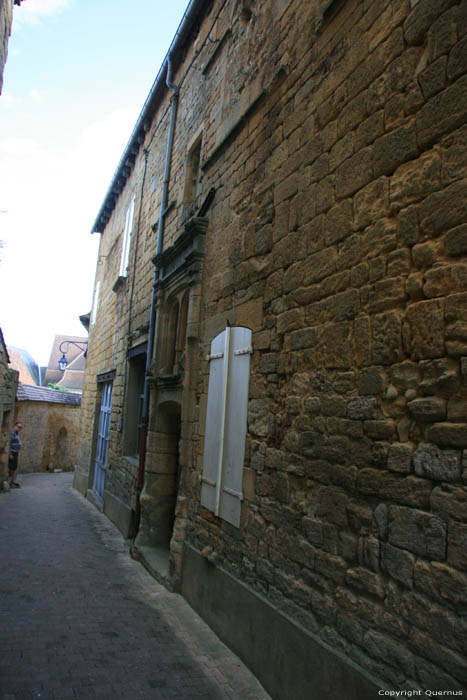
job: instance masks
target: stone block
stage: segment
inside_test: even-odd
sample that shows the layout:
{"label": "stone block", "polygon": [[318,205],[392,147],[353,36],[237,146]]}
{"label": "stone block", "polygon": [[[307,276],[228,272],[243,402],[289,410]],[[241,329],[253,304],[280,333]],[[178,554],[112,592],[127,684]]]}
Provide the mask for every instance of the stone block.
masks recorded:
{"label": "stone block", "polygon": [[450,295],[445,302],[446,340],[447,351],[449,355],[458,356],[462,356],[467,354],[467,325],[465,321],[467,317],[467,293]]}
{"label": "stone block", "polygon": [[340,164],[353,155],[355,149],[354,146],[354,133],[352,132],[346,134],[338,141],[333,146],[329,155],[329,168],[332,173]]}
{"label": "stone block", "polygon": [[[411,472],[412,450],[412,446],[405,443],[393,443],[390,447],[388,451],[387,468],[391,471],[403,474],[407,474]],[[419,475],[424,476],[424,473]]]}
{"label": "stone block", "polygon": [[349,419],[356,420],[365,420],[375,418],[377,413],[377,402],[375,398],[366,396],[362,396],[351,398],[348,404],[347,414]]}
{"label": "stone block", "polygon": [[465,36],[456,44],[449,54],[449,59],[447,67],[447,75],[450,81],[453,81],[467,72],[467,36]]}
{"label": "stone block", "polygon": [[326,553],[321,551],[317,551],[315,561],[315,571],[336,584],[342,585],[345,580],[345,571],[347,567],[346,563],[340,556],[330,553]]}
{"label": "stone block", "polygon": [[415,587],[419,589],[429,596],[442,602],[447,601],[456,604],[465,602],[465,592],[467,589],[467,579],[465,575],[443,563],[435,562],[428,563],[419,560],[416,564],[414,570],[414,581]]}
{"label": "stone block", "polygon": [[399,249],[392,252],[388,255],[387,262],[387,277],[398,278],[401,284],[405,289],[403,276],[407,276],[411,268],[411,261],[410,252],[404,248],[405,249]]}
{"label": "stone block", "polygon": [[449,447],[462,449],[467,447],[467,423],[454,423],[444,422],[442,423],[435,423],[428,428],[427,435],[428,440],[442,447]]}
{"label": "stone block", "polygon": [[424,294],[428,298],[446,296],[457,292],[461,292],[467,289],[467,263],[458,263],[439,265],[434,269],[427,270],[425,274],[425,283],[423,287]]}
{"label": "stone block", "polygon": [[396,312],[389,312],[376,315],[372,320],[372,355],[373,363],[377,365],[389,365],[400,361],[403,355],[402,350],[401,319],[400,315]]}
{"label": "stone block", "polygon": [[299,328],[303,326],[303,310],[299,309],[292,309],[279,315],[277,319],[277,329],[278,333],[290,332]]}
{"label": "stone block", "polygon": [[467,215],[467,182],[462,181],[453,183],[440,192],[434,193],[427,197],[421,204],[419,209],[420,225],[422,231],[430,236],[434,236],[465,223]]}
{"label": "stone block", "polygon": [[441,145],[442,168],[441,175],[443,185],[448,185],[467,176],[467,125],[465,125],[453,132],[442,140]]}
{"label": "stone block", "polygon": [[347,510],[348,497],[346,493],[334,487],[323,486],[319,486],[314,490],[312,506],[310,514],[326,522],[332,523],[340,527],[348,527]]}
{"label": "stone block", "polygon": [[448,541],[447,560],[449,565],[457,569],[467,571],[467,524],[453,521],[449,522],[448,535]]}
{"label": "stone block", "polygon": [[[360,470],[357,477],[356,487],[359,493],[365,496],[375,496],[382,500],[387,500],[393,503],[397,503],[418,508],[423,508],[428,506],[432,485],[426,480],[417,478],[412,476],[404,477],[377,469],[370,469],[366,468]],[[404,547],[396,542],[391,542],[396,546]]]}
{"label": "stone block", "polygon": [[430,498],[432,511],[439,514],[444,517],[466,522],[467,520],[467,487],[444,483],[434,488]]}
{"label": "stone block", "polygon": [[[431,634],[426,634],[412,626],[409,639],[410,646],[419,656],[419,660],[429,659],[439,666],[440,662],[447,671],[462,682],[467,682],[467,669],[464,655],[460,655],[445,646],[443,646],[438,637]],[[449,688],[454,688],[455,684],[451,682],[439,689]],[[428,683],[425,687],[432,687]]]}
{"label": "stone block", "polygon": [[447,64],[447,56],[442,56],[421,73],[418,78],[425,101],[427,101],[434,96],[442,91],[446,86],[447,78],[446,74]]}
{"label": "stone block", "polygon": [[354,194],[360,189],[369,183],[373,178],[373,164],[372,149],[368,147],[356,153],[341,164],[336,172],[336,179],[335,188],[337,200],[343,199]]}
{"label": "stone block", "polygon": [[335,191],[335,176],[333,174],[319,181],[316,185],[315,195],[316,203],[316,210],[317,214],[328,211],[334,204],[336,200]]}
{"label": "stone block", "polygon": [[406,301],[405,279],[402,277],[394,277],[378,280],[369,289],[369,295],[368,304],[370,312],[374,313],[382,311],[388,308],[393,308]]}
{"label": "stone block", "polygon": [[351,202],[348,199],[332,207],[327,213],[325,227],[325,243],[329,246],[341,241],[351,234],[353,229],[353,215]]}
{"label": "stone block", "polygon": [[461,126],[465,122],[467,110],[467,76],[463,76],[454,83],[427,102],[418,113],[416,118],[418,145],[424,150],[445,135]]}
{"label": "stone block", "polygon": [[461,255],[467,254],[467,223],[466,223],[449,230],[444,237],[444,245],[446,254],[451,257]]}
{"label": "stone block", "polygon": [[333,274],[336,270],[336,262],[337,254],[335,248],[328,248],[309,257],[307,261],[307,264],[303,280],[303,284],[307,286],[319,281]]}
{"label": "stone block", "polygon": [[454,0],[437,0],[435,3],[431,0],[420,0],[413,8],[404,23],[404,37],[409,45],[418,45],[423,43],[426,33],[439,15],[447,10],[454,4]]}
{"label": "stone block", "polygon": [[435,300],[429,301],[422,301],[409,306],[407,313],[407,319],[410,331],[410,352],[412,359],[417,360],[444,356],[444,324],[443,305],[441,301]]}
{"label": "stone block", "polygon": [[444,561],[446,557],[446,541],[447,527],[443,520],[437,516],[419,510],[393,505],[389,507],[389,543],[394,546],[426,558]]}
{"label": "stone block", "polygon": [[373,367],[361,371],[359,381],[359,393],[364,396],[380,395],[384,392],[386,383],[386,374],[381,368]]}
{"label": "stone block", "polygon": [[408,246],[412,246],[416,244],[419,238],[418,208],[416,206],[412,206],[399,212],[398,217],[398,233],[400,240]]}
{"label": "stone block", "polygon": [[291,350],[296,350],[313,347],[317,344],[318,340],[318,332],[316,328],[305,328],[292,332],[290,336],[290,344]]}
{"label": "stone block", "polygon": [[461,452],[453,450],[442,450],[437,445],[430,443],[420,443],[413,456],[415,473],[420,476],[439,481],[452,481],[460,478],[461,470]]}
{"label": "stone block", "polygon": [[331,315],[333,321],[342,321],[354,319],[360,313],[360,296],[358,290],[354,290],[350,289],[350,290],[335,295],[332,300]]}
{"label": "stone block", "polygon": [[358,562],[362,567],[378,573],[380,566],[380,543],[377,538],[370,536],[361,536],[358,541]]}
{"label": "stone block", "polygon": [[456,22],[457,8],[452,8],[441,14],[438,19],[434,21],[428,32],[428,39],[427,43],[428,57],[429,62],[431,63],[441,56],[449,53],[457,40]]}
{"label": "stone block", "polygon": [[356,567],[358,568],[348,569],[346,573],[345,580],[348,586],[357,590],[371,595],[381,600],[383,600],[385,596],[385,584],[381,576],[362,567]]}
{"label": "stone block", "polygon": [[408,402],[407,407],[410,414],[414,420],[421,422],[434,422],[442,420],[446,417],[447,408],[446,407],[446,400],[436,397],[428,397],[424,398],[418,398]]}
{"label": "stone block", "polygon": [[395,547],[388,543],[385,543],[382,548],[382,568],[395,580],[400,582],[407,588],[411,589],[413,586],[413,581],[415,558],[413,554],[397,547]]}
{"label": "stone block", "polygon": [[395,130],[379,138],[374,142],[373,151],[373,160],[374,176],[387,175],[391,174],[402,164],[416,157],[418,153],[415,125],[414,123]]}
{"label": "stone block", "polygon": [[436,240],[432,241],[428,241],[414,245],[412,249],[412,259],[415,266],[420,269],[426,269],[431,267],[440,259],[441,247],[440,242]]}
{"label": "stone block", "polygon": [[356,194],[353,201],[355,216],[355,227],[358,229],[363,229],[378,219],[386,217],[389,213],[389,180],[385,177],[381,177],[366,186]]}
{"label": "stone block", "polygon": [[384,112],[381,110],[376,112],[362,122],[358,127],[355,133],[354,144],[355,151],[357,151],[373,143],[376,139],[384,134]]}
{"label": "stone block", "polygon": [[398,210],[419,201],[440,188],[441,159],[437,151],[432,150],[421,155],[417,159],[402,165],[398,168],[390,180],[390,202],[393,209]]}

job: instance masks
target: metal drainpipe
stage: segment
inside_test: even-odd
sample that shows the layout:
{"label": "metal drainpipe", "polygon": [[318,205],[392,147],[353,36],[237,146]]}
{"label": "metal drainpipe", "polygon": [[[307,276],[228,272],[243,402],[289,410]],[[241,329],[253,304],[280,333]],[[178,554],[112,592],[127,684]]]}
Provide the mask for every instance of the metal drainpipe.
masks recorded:
{"label": "metal drainpipe", "polygon": [[[141,514],[140,497],[144,482],[144,477],[147,441],[147,433],[149,413],[149,385],[148,378],[152,360],[154,348],[156,320],[157,285],[159,277],[159,270],[156,264],[154,272],[150,312],[147,353],[146,363],[141,422],[142,426],[141,431],[137,488],[136,515],[136,533],[138,533]],[[171,80],[171,57],[170,52],[167,57],[167,64],[166,85],[173,93],[171,100],[171,110],[165,162],[164,175],[158,229],[158,234],[156,246],[156,256],[162,252],[165,223],[165,215],[168,203],[168,195],[173,146],[179,94],[179,88]]]}

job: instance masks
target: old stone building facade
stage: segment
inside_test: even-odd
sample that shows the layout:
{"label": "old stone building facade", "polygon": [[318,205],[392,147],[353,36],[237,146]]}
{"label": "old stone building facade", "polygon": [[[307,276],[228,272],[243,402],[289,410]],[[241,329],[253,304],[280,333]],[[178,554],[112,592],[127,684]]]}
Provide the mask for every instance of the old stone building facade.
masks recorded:
{"label": "old stone building facade", "polygon": [[177,589],[247,663],[276,700],[376,697],[377,688],[465,691],[467,683],[467,414],[467,123],[467,3],[463,0],[195,0],[191,1],[123,155],[92,230],[101,236],[82,407],[82,431],[73,485],[90,495],[128,536],[136,534],[134,552],[161,580]]}
{"label": "old stone building facade", "polygon": [[80,423],[81,394],[61,391],[19,383],[16,397],[15,422],[20,422],[23,426],[21,434],[20,473],[61,470],[72,471],[76,461]]}
{"label": "old stone building facade", "polygon": [[10,449],[10,437],[14,422],[14,415],[16,395],[18,380],[18,372],[9,367],[9,356],[1,328],[0,329],[0,411],[1,421],[0,444],[0,489],[2,489],[4,483],[8,482],[9,473],[8,468]]}

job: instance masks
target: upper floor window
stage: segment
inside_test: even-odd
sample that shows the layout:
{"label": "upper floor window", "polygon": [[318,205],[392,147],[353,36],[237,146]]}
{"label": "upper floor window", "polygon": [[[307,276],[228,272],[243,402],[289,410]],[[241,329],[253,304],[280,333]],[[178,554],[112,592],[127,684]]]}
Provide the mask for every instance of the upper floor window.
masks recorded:
{"label": "upper floor window", "polygon": [[96,321],[100,298],[100,281],[97,281],[95,288],[91,316],[90,322],[92,327]]}
{"label": "upper floor window", "polygon": [[187,158],[185,183],[184,192],[184,208],[187,209],[193,204],[196,197],[200,171],[202,136],[200,135],[190,149]]}
{"label": "upper floor window", "polygon": [[189,291],[186,290],[174,295],[170,298],[166,307],[163,344],[164,348],[164,354],[162,366],[162,370],[163,374],[174,374],[182,372],[184,368],[187,324],[189,300]]}
{"label": "upper floor window", "polygon": [[124,232],[120,267],[119,274],[120,277],[127,277],[128,273],[128,269],[130,249],[131,237],[133,222],[134,209],[135,201],[135,197],[133,197],[126,213],[125,227]]}

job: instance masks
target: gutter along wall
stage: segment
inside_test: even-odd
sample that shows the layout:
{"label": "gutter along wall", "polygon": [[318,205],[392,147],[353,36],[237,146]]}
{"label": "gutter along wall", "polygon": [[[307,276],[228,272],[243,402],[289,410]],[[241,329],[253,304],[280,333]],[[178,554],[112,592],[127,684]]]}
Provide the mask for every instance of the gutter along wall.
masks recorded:
{"label": "gutter along wall", "polygon": [[[150,360],[148,444],[140,523],[133,551],[159,579],[179,590],[253,669],[273,697],[283,700],[317,697],[373,697],[380,688],[461,690],[467,682],[464,605],[467,580],[465,454],[467,447],[467,339],[463,322],[467,301],[465,141],[465,3],[422,0],[316,2],[300,1],[242,2],[193,2],[174,49],[173,81],[180,89],[162,250],[155,256],[171,97],[161,70],[93,229],[101,232],[98,311],[90,335],[82,410],[83,422],[75,485],[83,494],[93,490],[101,387],[110,380],[113,387],[105,487],[100,505],[127,535],[134,533],[138,463],[128,430],[133,427],[141,355],[147,341],[154,263],[158,266],[155,354]],[[219,370],[226,396],[236,396],[236,375],[222,375],[225,355],[216,346],[228,326],[251,330],[251,347],[235,348],[249,367],[245,429],[246,444],[240,489],[231,487],[229,410],[220,420],[222,440],[216,442],[217,418],[205,425],[210,391]],[[125,224],[133,196],[136,200],[128,276],[119,275]],[[209,471],[206,452],[219,461],[221,483]],[[216,490],[216,508],[211,507],[209,488]],[[215,197],[199,212],[210,191]]]}

